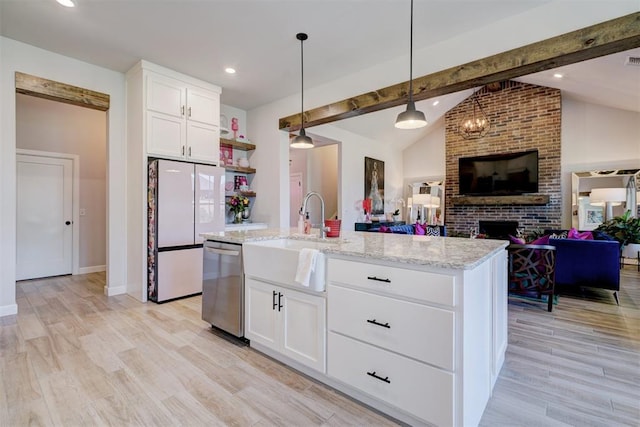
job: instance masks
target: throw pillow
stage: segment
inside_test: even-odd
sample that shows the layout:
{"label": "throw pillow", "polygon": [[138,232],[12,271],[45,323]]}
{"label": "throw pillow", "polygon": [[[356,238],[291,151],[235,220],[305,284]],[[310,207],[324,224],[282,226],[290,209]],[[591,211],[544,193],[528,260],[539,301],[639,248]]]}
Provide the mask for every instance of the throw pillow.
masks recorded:
{"label": "throw pillow", "polygon": [[592,233],[594,240],[602,240],[611,241],[616,240],[615,238],[605,232],[597,230],[594,230]]}
{"label": "throw pillow", "polygon": [[440,236],[440,228],[437,226],[431,226],[427,225],[426,227],[425,234],[429,236]]}
{"label": "throw pillow", "polygon": [[529,243],[531,244],[534,245],[548,245],[549,243],[550,237],[549,235],[545,235],[538,238],[533,241]]}
{"label": "throw pillow", "polygon": [[413,234],[418,235],[425,235],[426,233],[426,225],[424,225],[419,223],[415,223],[414,225],[415,233]]}
{"label": "throw pillow", "polygon": [[526,244],[525,240],[521,238],[515,237],[511,235],[509,235],[509,239],[511,243],[515,244],[519,244],[522,245]]}
{"label": "throw pillow", "polygon": [[379,232],[386,233],[392,233],[392,230],[388,227],[383,225],[379,227]]}
{"label": "throw pillow", "polygon": [[557,233],[552,233],[549,235],[550,239],[563,239],[568,237],[568,231],[564,230],[566,231],[564,231]]}
{"label": "throw pillow", "polygon": [[568,239],[587,240],[593,240],[593,236],[591,232],[589,231],[582,232],[578,232],[575,228],[571,228],[568,233],[567,237]]}

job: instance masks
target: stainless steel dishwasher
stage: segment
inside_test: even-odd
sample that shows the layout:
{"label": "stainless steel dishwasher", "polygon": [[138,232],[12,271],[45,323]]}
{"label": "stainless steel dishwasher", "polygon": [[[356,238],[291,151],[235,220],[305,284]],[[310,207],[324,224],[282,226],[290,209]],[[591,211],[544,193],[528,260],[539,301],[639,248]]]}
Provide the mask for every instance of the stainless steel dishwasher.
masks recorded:
{"label": "stainless steel dishwasher", "polygon": [[242,245],[213,241],[205,241],[203,247],[203,279],[202,302],[202,319],[208,322],[213,326],[237,337],[244,337],[244,283],[242,259]]}

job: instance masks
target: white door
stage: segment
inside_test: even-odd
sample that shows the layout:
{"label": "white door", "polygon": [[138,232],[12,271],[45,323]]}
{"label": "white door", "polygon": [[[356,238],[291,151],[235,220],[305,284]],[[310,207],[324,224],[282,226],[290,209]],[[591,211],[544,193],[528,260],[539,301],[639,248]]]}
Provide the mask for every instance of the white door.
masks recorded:
{"label": "white door", "polygon": [[296,173],[290,173],[290,226],[296,228],[299,217],[299,211],[302,204],[303,195],[302,178],[302,174],[298,172]]}
{"label": "white door", "polygon": [[68,274],[72,274],[72,240],[73,236],[72,213],[73,162],[69,159],[43,157],[18,154],[16,170],[17,182],[17,244],[16,279],[20,280]]}

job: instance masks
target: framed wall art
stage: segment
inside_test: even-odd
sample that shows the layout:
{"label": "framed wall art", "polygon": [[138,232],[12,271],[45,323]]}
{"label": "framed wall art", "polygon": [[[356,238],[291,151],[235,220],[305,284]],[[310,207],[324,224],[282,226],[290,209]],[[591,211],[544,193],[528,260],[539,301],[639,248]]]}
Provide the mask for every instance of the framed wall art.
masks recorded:
{"label": "framed wall art", "polygon": [[364,199],[371,199],[371,214],[376,215],[384,215],[384,162],[373,158],[365,157],[364,174]]}

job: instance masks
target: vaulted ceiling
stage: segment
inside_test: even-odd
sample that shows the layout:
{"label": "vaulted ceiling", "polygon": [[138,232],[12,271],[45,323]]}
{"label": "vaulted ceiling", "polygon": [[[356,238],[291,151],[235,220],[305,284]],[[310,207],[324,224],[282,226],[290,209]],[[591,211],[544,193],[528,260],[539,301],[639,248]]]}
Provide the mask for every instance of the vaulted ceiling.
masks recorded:
{"label": "vaulted ceiling", "polygon": [[[305,87],[312,88],[381,64],[398,62],[401,66],[395,67],[378,81],[367,82],[369,90],[408,80],[409,2],[396,0],[167,0],[160,1],[126,0],[76,0],[77,8],[63,8],[53,0],[0,0],[0,32],[3,36],[113,70],[125,72],[141,58],[222,86],[224,104],[247,110],[299,93],[300,52],[295,33],[303,31],[311,36],[305,44]],[[541,14],[546,8],[559,4],[578,13],[589,5],[577,0],[460,0],[456,1],[416,0],[414,20],[414,77],[434,71],[434,64],[419,54],[438,45],[499,23],[505,23],[527,14]],[[568,95],[585,101],[633,111],[640,111],[640,67],[624,66],[627,55],[640,56],[640,49],[634,51],[564,67],[565,78],[559,82],[546,72],[521,78],[525,82],[560,88]],[[437,107],[432,106],[433,100],[423,101],[431,123],[468,95],[468,91],[443,97]],[[369,114],[353,122],[363,131],[379,136],[386,128],[385,119]],[[480,56],[486,56],[483,50],[494,54],[496,46],[508,43],[508,35],[495,34],[495,46],[475,46]],[[626,14],[639,10],[637,0],[618,0],[615,5]],[[538,22],[520,31],[533,41],[541,38],[534,35],[536,25],[552,24],[557,17],[549,17],[549,22]],[[391,123],[402,107],[383,112]],[[236,75],[225,74],[224,67],[236,67]],[[461,63],[452,56],[443,68]],[[460,49],[474,49],[473,40]],[[593,0],[602,4],[606,0]]]}

